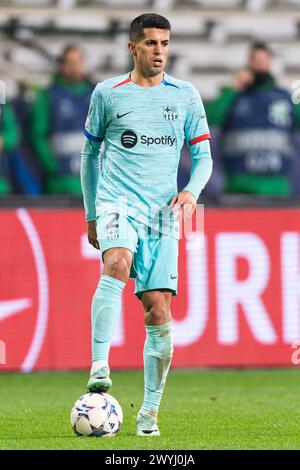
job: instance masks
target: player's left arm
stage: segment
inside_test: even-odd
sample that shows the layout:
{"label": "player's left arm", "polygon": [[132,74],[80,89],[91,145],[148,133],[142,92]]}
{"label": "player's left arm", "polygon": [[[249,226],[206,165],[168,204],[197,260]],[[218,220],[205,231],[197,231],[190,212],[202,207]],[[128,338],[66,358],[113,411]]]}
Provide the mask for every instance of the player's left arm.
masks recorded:
{"label": "player's left arm", "polygon": [[192,216],[196,208],[197,201],[203,189],[211,176],[213,164],[211,156],[210,145],[209,141],[210,135],[204,107],[199,93],[194,88],[189,106],[184,128],[186,141],[189,147],[192,158],[192,165],[189,182],[185,188],[173,198],[169,207],[179,213],[179,216],[185,219]]}

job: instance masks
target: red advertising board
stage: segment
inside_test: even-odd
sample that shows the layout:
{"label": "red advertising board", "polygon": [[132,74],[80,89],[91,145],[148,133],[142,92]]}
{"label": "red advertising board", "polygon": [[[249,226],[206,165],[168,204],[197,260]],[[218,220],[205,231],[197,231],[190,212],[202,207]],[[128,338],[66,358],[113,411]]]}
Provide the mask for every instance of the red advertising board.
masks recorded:
{"label": "red advertising board", "polygon": [[[290,366],[296,351],[291,347],[300,337],[300,209],[205,209],[205,225],[204,236],[199,232],[190,232],[180,240],[179,281],[179,292],[172,305],[175,352],[172,367],[221,366]],[[1,211],[0,255],[0,370],[71,369],[90,367],[90,305],[100,274],[100,253],[88,244],[84,216],[82,210],[19,209]],[[141,368],[144,337],[143,314],[140,303],[133,294],[133,280],[124,289],[121,317],[111,350],[110,363],[112,368]]]}

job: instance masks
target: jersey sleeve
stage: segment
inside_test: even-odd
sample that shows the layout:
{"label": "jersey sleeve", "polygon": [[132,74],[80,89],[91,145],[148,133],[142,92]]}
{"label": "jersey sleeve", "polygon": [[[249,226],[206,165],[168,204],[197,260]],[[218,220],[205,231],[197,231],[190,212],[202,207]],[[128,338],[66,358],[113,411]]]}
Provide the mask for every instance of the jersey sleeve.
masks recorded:
{"label": "jersey sleeve", "polygon": [[190,100],[185,123],[185,137],[187,144],[191,147],[200,142],[210,138],[210,135],[206,115],[203,103],[199,93],[193,86],[191,90]]}
{"label": "jersey sleeve", "polygon": [[103,97],[100,89],[98,85],[94,90],[91,97],[89,109],[88,114],[85,125],[84,135],[90,140],[96,142],[103,142],[105,135],[105,105]]}
{"label": "jersey sleeve", "polygon": [[184,190],[192,193],[197,201],[199,196],[207,183],[212,173],[213,166],[213,162],[211,156],[209,140],[203,140],[195,147],[198,147],[197,152],[193,153],[192,165],[189,182],[188,183]]}

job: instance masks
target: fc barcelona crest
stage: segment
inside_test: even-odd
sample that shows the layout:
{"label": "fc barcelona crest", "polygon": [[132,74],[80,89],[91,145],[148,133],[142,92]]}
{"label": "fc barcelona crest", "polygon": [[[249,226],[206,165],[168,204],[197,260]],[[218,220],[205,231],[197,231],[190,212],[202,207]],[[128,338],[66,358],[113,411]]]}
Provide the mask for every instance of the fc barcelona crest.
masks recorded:
{"label": "fc barcelona crest", "polygon": [[164,115],[165,119],[169,121],[173,121],[177,119],[178,117],[178,110],[176,106],[164,106]]}

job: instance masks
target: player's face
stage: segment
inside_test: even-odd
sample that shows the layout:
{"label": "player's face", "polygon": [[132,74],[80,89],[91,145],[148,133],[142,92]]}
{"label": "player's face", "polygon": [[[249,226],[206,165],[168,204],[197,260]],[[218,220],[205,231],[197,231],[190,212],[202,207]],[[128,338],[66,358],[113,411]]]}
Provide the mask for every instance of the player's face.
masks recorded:
{"label": "player's face", "polygon": [[137,67],[142,71],[144,75],[155,76],[161,73],[165,68],[167,61],[169,49],[169,44],[170,32],[171,31],[153,28],[144,28],[144,36],[138,43],[131,43],[130,48],[131,51],[134,55]]}

